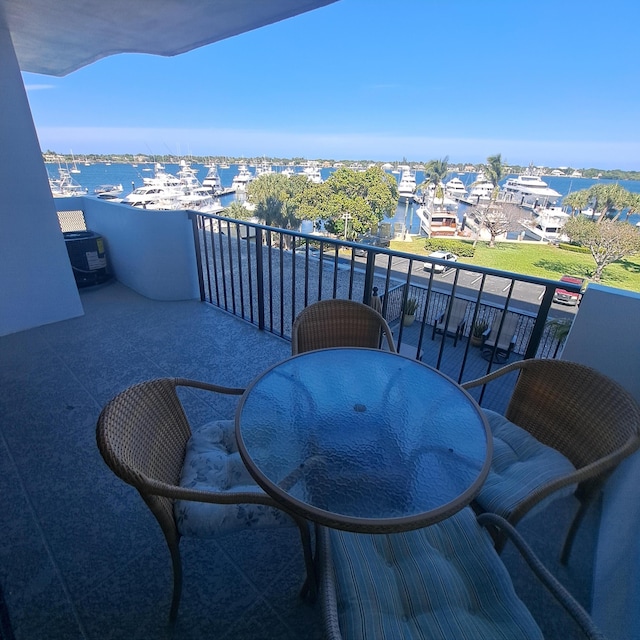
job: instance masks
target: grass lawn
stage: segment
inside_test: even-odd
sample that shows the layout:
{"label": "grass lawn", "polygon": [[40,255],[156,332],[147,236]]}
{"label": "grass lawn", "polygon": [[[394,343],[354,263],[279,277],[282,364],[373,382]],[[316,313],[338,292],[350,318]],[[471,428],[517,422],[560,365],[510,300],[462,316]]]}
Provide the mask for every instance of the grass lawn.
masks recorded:
{"label": "grass lawn", "polygon": [[[559,279],[563,274],[573,275],[588,278],[595,268],[595,263],[590,255],[563,250],[557,247],[540,243],[498,243],[495,248],[489,248],[487,242],[479,242],[473,258],[461,257],[460,262],[523,274],[555,279]],[[640,292],[640,255],[636,255],[621,260],[606,267],[600,284],[632,291]],[[431,250],[424,250],[425,238],[419,238],[409,242],[395,241],[391,242],[390,248],[394,250],[426,256]]]}

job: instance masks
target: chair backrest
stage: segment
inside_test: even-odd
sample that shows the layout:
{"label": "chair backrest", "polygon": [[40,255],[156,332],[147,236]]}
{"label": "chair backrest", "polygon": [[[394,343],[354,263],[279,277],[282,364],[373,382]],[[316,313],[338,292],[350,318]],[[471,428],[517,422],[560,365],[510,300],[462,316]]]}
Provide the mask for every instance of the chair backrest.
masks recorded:
{"label": "chair backrest", "polygon": [[615,461],[608,460],[606,468],[610,468],[640,446],[640,408],[630,393],[612,379],[589,367],[576,363],[552,359],[528,359],[509,366],[521,370],[505,414],[507,419],[525,429],[540,441],[564,454],[577,469],[617,452],[619,457]]}
{"label": "chair backrest", "polygon": [[120,393],[106,405],[99,416],[96,433],[98,447],[106,463],[118,477],[137,489],[164,529],[175,530],[175,523],[173,515],[173,500],[153,493],[153,481],[175,485],[179,484],[180,476],[186,448],[191,432],[184,410],[176,393],[177,379],[157,379],[135,385]]}
{"label": "chair backrest", "polygon": [[500,327],[502,320],[503,311],[499,311],[496,315],[489,335],[485,341],[485,346],[495,346],[497,337],[499,331],[498,350],[508,350],[510,344],[517,329],[518,317],[516,314],[508,312],[503,323],[502,327]]}
{"label": "chair backrest", "polygon": [[319,349],[335,347],[363,347],[376,348],[380,347],[381,339],[386,339],[389,351],[396,352],[391,331],[384,317],[370,306],[352,300],[336,299],[329,299],[316,302],[303,309],[295,320],[292,329],[292,355]]}
{"label": "chair backrest", "polygon": [[454,328],[458,326],[464,319],[467,311],[468,301],[454,297],[449,303],[446,311],[442,315],[439,324],[445,324],[449,310],[450,305],[451,311],[449,322],[449,326]]}

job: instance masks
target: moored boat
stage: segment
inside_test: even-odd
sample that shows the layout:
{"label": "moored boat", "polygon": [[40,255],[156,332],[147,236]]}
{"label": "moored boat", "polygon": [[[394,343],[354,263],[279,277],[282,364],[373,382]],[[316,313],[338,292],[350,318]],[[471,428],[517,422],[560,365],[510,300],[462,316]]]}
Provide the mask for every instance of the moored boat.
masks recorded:
{"label": "moored boat", "polygon": [[398,187],[398,193],[399,197],[408,200],[412,199],[416,189],[416,180],[415,175],[412,170],[407,168],[408,169],[403,170]]}
{"label": "moored boat", "polygon": [[59,177],[57,178],[49,178],[49,183],[53,197],[69,197],[86,195],[88,190],[75,182],[71,176],[69,170],[60,166],[58,167]]}
{"label": "moored boat", "polygon": [[215,164],[210,164],[208,172],[202,183],[205,188],[209,189],[214,196],[218,195],[222,190],[222,186],[221,179],[218,172]]}
{"label": "moored boat", "polygon": [[451,198],[458,200],[466,198],[467,194],[467,190],[463,182],[459,178],[455,177],[450,180],[444,184],[445,194]]}
{"label": "moored boat", "polygon": [[562,195],[553,189],[537,175],[529,172],[507,179],[502,188],[501,193],[501,200],[513,203],[526,208],[546,207],[551,204],[555,203]]}
{"label": "moored boat", "polygon": [[254,176],[249,170],[246,165],[243,164],[238,166],[238,174],[233,178],[232,185],[232,189],[235,191],[246,191],[247,185],[253,180]]}

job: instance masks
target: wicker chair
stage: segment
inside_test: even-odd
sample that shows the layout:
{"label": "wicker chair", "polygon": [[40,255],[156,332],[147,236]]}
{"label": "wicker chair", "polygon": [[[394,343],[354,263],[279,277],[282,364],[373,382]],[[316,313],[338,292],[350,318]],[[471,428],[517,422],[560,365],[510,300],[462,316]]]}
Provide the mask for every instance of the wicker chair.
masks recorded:
{"label": "wicker chair", "polygon": [[482,514],[476,517],[469,507],[451,517],[424,529],[387,535],[359,534],[319,527],[319,588],[322,616],[327,640],[378,640],[402,638],[445,640],[462,637],[477,640],[492,640],[499,638],[539,640],[543,636],[537,622],[516,594],[508,572],[493,546],[491,538],[482,527],[500,527],[512,541],[536,576],[577,624],[584,636],[592,640],[605,639],[584,609],[537,558],[523,539],[505,520],[494,514]]}
{"label": "wicker chair", "polygon": [[[244,391],[185,379],[157,379],[135,385],[120,393],[104,407],[97,422],[97,445],[106,463],[117,476],[136,488],[160,525],[170,551],[173,566],[174,588],[169,620],[175,622],[181,596],[182,576],[179,542],[182,535],[210,536],[241,530],[251,519],[254,527],[292,525],[294,520],[283,512],[252,480],[237,453],[233,421],[217,421],[192,432],[177,392],[177,387],[189,387],[223,394],[240,395]],[[307,588],[316,588],[309,579],[314,577],[308,525],[305,521],[296,517],[295,522],[300,528],[308,574]],[[194,505],[199,511],[190,518],[178,515]],[[185,481],[189,466],[197,480]],[[219,488],[210,474],[220,474]],[[214,458],[203,459],[196,457],[209,454]],[[187,464],[184,459],[196,451]],[[254,509],[246,509],[250,505],[255,505]],[[180,531],[188,528],[188,534]]]}
{"label": "wicker chair", "polygon": [[329,299],[313,303],[301,311],[295,320],[292,329],[292,355],[319,349],[335,347],[360,347],[379,348],[382,340],[386,340],[386,345],[389,351],[396,352],[391,331],[386,321],[381,314],[370,306],[352,300],[336,299]]}
{"label": "wicker chair", "polygon": [[[462,385],[467,390],[488,383],[514,371],[520,372],[504,416],[487,412],[494,436],[494,450],[492,469],[496,465],[499,448],[494,424],[501,424],[500,441],[507,441],[506,454],[511,460],[517,447],[507,439],[519,429],[529,441],[526,445],[527,457],[518,458],[517,452],[514,468],[521,474],[517,479],[510,475],[509,469],[490,474],[474,504],[481,510],[497,513],[514,525],[534,507],[544,508],[543,500],[573,493],[581,503],[568,532],[561,555],[562,564],[567,562],[575,535],[589,505],[608,476],[621,461],[640,447],[640,408],[634,399],[622,386],[594,369],[572,362],[548,359],[530,359],[509,364],[490,374]],[[552,455],[560,455],[569,462],[570,471],[554,474],[542,463],[544,457],[534,458],[529,451],[533,441],[534,446],[544,445]],[[498,536],[497,545],[500,550],[505,539]]]}

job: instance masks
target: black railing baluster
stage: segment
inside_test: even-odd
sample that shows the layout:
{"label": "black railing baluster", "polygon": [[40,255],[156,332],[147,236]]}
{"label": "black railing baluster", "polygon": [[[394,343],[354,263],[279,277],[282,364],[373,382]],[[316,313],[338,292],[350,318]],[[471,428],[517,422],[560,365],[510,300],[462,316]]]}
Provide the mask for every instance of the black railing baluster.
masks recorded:
{"label": "black railing baluster", "polygon": [[546,325],[548,314],[552,301],[553,296],[555,292],[555,287],[546,286],[545,290],[528,344],[524,357],[526,359],[535,357]]}
{"label": "black railing baluster", "polygon": [[264,330],[265,328],[265,307],[264,284],[263,244],[263,230],[257,227],[256,232],[256,285],[258,305],[258,323],[259,329]]}
{"label": "black railing baluster", "polygon": [[[435,318],[447,308],[447,301],[452,295],[470,301],[463,337],[470,336],[474,323],[484,317],[493,318],[497,310],[507,313],[519,316],[513,352],[525,357],[557,357],[563,345],[547,322],[557,282],[457,263],[453,265],[453,279],[442,280],[432,271],[412,273],[416,262],[423,261],[424,257],[379,247],[366,249],[366,261],[360,261],[354,252],[360,245],[344,240],[299,233],[214,215],[190,212],[200,298],[279,336],[289,338],[290,327],[301,307],[329,296],[370,301],[372,288],[378,286],[383,314],[396,333],[398,344],[409,341],[412,347],[418,341],[417,353],[423,350],[438,368],[442,367],[460,381],[465,380],[471,352],[468,341],[457,360],[452,360],[444,338],[436,345],[425,344],[425,331],[430,331]],[[535,304],[530,300],[523,304],[535,305],[533,313],[524,308],[512,307],[515,282],[541,287],[544,291]],[[410,296],[418,301],[417,328],[405,329],[401,323],[403,305]],[[488,287],[488,276],[506,279],[511,283],[500,291]],[[464,286],[460,279],[463,271],[476,273],[478,278],[466,278]],[[563,282],[563,288],[578,291],[579,287]],[[298,251],[302,239],[305,251]],[[233,228],[236,234],[235,243],[231,237]],[[342,252],[343,247],[351,251],[351,255]],[[446,317],[447,327],[452,318]]]}

